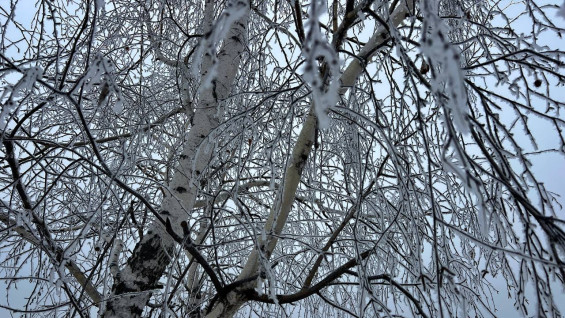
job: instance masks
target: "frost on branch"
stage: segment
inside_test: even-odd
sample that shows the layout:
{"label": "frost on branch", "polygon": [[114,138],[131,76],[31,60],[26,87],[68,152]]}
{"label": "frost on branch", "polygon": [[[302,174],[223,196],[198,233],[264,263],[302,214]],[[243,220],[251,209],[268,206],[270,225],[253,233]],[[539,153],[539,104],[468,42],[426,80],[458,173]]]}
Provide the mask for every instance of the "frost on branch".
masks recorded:
{"label": "frost on branch", "polygon": [[[308,29],[308,33],[305,39],[304,48],[302,52],[306,62],[303,77],[306,82],[311,86],[312,90],[316,113],[320,128],[328,128],[330,121],[328,114],[329,108],[333,107],[337,102],[339,89],[339,80],[337,75],[339,74],[339,59],[337,54],[321,33],[319,25],[319,18],[325,11],[325,1],[312,1],[311,6],[310,18],[306,24]],[[326,62],[329,68],[327,74],[320,74],[318,67],[318,59]],[[327,86],[324,83],[329,82]]]}
{"label": "frost on branch", "polygon": [[106,58],[100,54],[97,54],[93,59],[86,73],[77,87],[83,86],[83,90],[88,93],[94,84],[102,84],[102,88],[100,93],[100,97],[98,101],[99,106],[103,104],[112,93],[116,97],[116,101],[112,108],[113,112],[117,114],[123,110],[123,98],[121,92],[116,84],[114,74],[114,68],[111,62]]}
{"label": "frost on branch", "polygon": [[95,3],[97,10],[101,10],[99,11],[103,14],[105,10],[105,0],[96,0]]}
{"label": "frost on branch", "polygon": [[[431,8],[438,8],[437,1],[423,1],[424,29],[421,46],[422,53],[428,58],[432,67],[431,88],[437,99],[443,106],[447,131],[451,131],[450,122],[458,133],[469,134],[470,130],[470,124],[468,119],[467,98],[467,93],[465,85],[465,78],[461,67],[459,47],[451,44],[448,37],[449,31],[448,27]],[[480,184],[473,176],[471,166],[468,160],[463,154],[455,138],[449,138],[442,157],[443,167],[446,171],[453,173],[461,179],[466,190],[474,196],[477,203],[479,227],[482,235],[486,237],[488,233],[490,219],[485,206],[484,196],[481,192]],[[450,145],[456,148],[452,154],[447,151]]]}
{"label": "frost on branch", "polygon": [[3,106],[2,104],[2,109],[0,113],[0,131],[4,131],[11,116],[12,116],[12,112],[17,108],[17,104],[12,100],[10,98]]}
{"label": "frost on branch", "polygon": [[41,67],[32,67],[27,70],[25,74],[18,82],[13,89],[13,96],[14,98],[18,97],[21,91],[26,90],[31,90],[31,89],[37,80],[41,79],[43,75],[43,71]]}
{"label": "frost on branch", "polygon": [[464,76],[460,64],[460,53],[457,47],[452,45],[447,37],[448,32],[447,27],[438,16],[431,8],[437,7],[434,1],[426,1],[423,6],[424,22],[424,32],[422,38],[421,50],[424,55],[429,58],[431,65],[435,67],[431,80],[432,90],[436,95],[438,100],[442,101],[446,110],[445,117],[447,123],[452,122],[456,130],[464,134],[469,134],[469,125],[467,117],[467,94],[464,82]]}
{"label": "frost on branch", "polygon": [[8,87],[2,94],[0,100],[3,100],[6,95],[11,93],[6,103],[2,105],[2,109],[0,113],[0,130],[5,130],[8,122],[13,113],[17,108],[17,103],[13,100],[21,95],[22,91],[30,91],[33,87],[37,80],[41,79],[43,75],[43,69],[40,67],[32,67],[27,69],[25,73],[21,79],[12,87]]}

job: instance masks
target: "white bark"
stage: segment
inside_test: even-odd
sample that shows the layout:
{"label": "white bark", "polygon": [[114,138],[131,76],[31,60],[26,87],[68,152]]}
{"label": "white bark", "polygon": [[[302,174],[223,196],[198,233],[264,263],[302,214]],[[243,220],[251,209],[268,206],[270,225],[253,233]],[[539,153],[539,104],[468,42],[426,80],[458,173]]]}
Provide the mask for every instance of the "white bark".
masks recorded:
{"label": "white bark", "polygon": [[[201,90],[199,106],[195,111],[194,125],[190,131],[171,185],[170,194],[163,200],[161,213],[163,218],[169,218],[174,231],[180,235],[182,233],[180,223],[188,218],[194,204],[198,189],[196,182],[198,175],[207,167],[211,155],[208,147],[204,146],[211,131],[219,125],[218,110],[218,102],[227,96],[236,74],[243,46],[247,15],[235,23],[223,44],[231,50],[222,50],[219,54],[217,69],[222,70],[209,87]],[[174,246],[174,242],[162,224],[156,223],[136,248],[127,266],[121,271],[120,280],[114,287],[114,292],[120,296],[110,300],[105,317],[122,317],[140,315],[150,296],[150,290],[159,278],[169,260],[168,254]],[[289,215],[301,177],[302,171],[307,160],[314,142],[317,120],[312,110],[303,126],[292,155],[292,160],[287,168],[279,206],[272,209],[265,225],[265,232],[268,236],[266,242],[258,240],[265,257],[270,257],[277,244],[277,236],[281,234]],[[236,289],[227,294],[212,307],[207,317],[232,317],[246,300]],[[354,60],[347,68],[340,79],[342,84],[341,95],[353,84],[364,68],[359,60]],[[368,61],[375,52],[374,48],[385,42],[386,27],[381,26],[361,51],[360,55]],[[256,248],[250,255],[238,279],[247,279],[256,274],[259,267],[259,252]],[[391,15],[391,24],[398,25],[407,15],[413,7],[403,2]],[[202,64],[202,78],[206,78],[208,70],[212,69],[212,59],[204,58]],[[243,289],[256,285],[253,281],[239,287]]]}
{"label": "white bark", "polygon": [[[182,236],[181,222],[186,221],[193,207],[199,186],[198,178],[207,166],[210,160],[212,147],[205,146],[211,142],[209,135],[220,124],[221,101],[228,97],[237,72],[246,41],[246,31],[249,6],[246,4],[246,12],[243,17],[234,22],[223,43],[223,49],[218,53],[217,68],[222,71],[213,75],[212,85],[201,88],[199,103],[195,110],[194,123],[188,134],[186,143],[181,153],[179,162],[170,185],[170,191],[163,200],[160,214],[163,219],[169,219],[173,229],[178,235]],[[156,222],[136,247],[126,266],[120,272],[113,288],[113,294],[107,302],[106,311],[103,317],[137,317],[141,315],[145,306],[151,295],[150,291],[155,288],[163,272],[170,261],[170,255],[175,243],[163,224]],[[205,54],[202,60],[201,78],[207,78],[214,62],[210,55]],[[206,11],[204,25],[210,25],[215,1],[208,0],[206,4]]]}
{"label": "white bark", "polygon": [[[351,61],[351,62],[341,75],[341,86],[340,94],[345,94],[350,87],[354,84],[364,68],[364,64],[367,64],[376,52],[375,50],[383,44],[388,38],[388,32],[386,26],[380,26],[377,30],[363,47],[355,59]],[[397,27],[414,9],[416,1],[410,0],[405,1],[400,1],[399,7],[390,14],[389,23],[389,27]]]}
{"label": "white bark", "polygon": [[[535,1],[519,1],[512,11],[499,1],[431,1],[401,0],[342,0],[326,4],[324,0],[254,2],[243,0],[182,2],[117,1],[105,6],[103,1],[87,2],[71,11],[60,1],[42,2],[32,21],[16,13],[27,7],[16,0],[2,14],[0,102],[4,107],[0,115],[0,204],[1,276],[7,286],[0,309],[23,315],[83,315],[95,310],[106,317],[183,316],[189,318],[243,316],[249,313],[276,316],[289,310],[307,315],[398,315],[408,311],[417,316],[474,316],[497,308],[480,301],[490,296],[492,273],[502,272],[519,311],[560,318],[557,288],[564,280],[565,231],[560,227],[559,200],[535,164],[552,161],[564,148],[562,109],[562,50],[550,36],[563,30],[548,17],[554,6],[532,6]],[[248,9],[247,2],[253,5],[248,27],[234,25]],[[538,297],[528,302],[522,291],[530,284]],[[523,22],[533,26],[530,32],[520,36]],[[551,144],[539,139],[549,133],[554,135]],[[463,134],[465,121],[471,134]],[[13,306],[23,299],[26,306]],[[331,298],[337,292],[347,297]]]}
{"label": "white bark", "polygon": [[[315,141],[315,132],[317,128],[316,117],[312,106],[307,119],[302,128],[292,154],[292,158],[286,171],[283,187],[278,191],[282,191],[280,204],[271,210],[264,229],[267,234],[267,243],[258,238],[258,245],[264,251],[253,250],[237,280],[247,279],[257,274],[260,263],[260,253],[264,253],[264,257],[269,258],[274,250],[278,241],[277,237],[281,234],[289,215],[301,177],[302,171]],[[227,293],[229,294],[211,309],[205,318],[232,317],[245,302],[245,298],[236,290]],[[358,78],[364,67],[358,59],[354,59],[348,66],[340,78],[341,85],[340,94],[345,94]],[[359,55],[367,61],[376,53],[375,49],[384,43],[387,39],[387,30],[385,26],[381,26],[361,50]],[[414,1],[401,1],[401,3],[391,15],[389,25],[396,27],[414,10]],[[241,289],[253,288],[256,284],[255,280],[240,286]]]}

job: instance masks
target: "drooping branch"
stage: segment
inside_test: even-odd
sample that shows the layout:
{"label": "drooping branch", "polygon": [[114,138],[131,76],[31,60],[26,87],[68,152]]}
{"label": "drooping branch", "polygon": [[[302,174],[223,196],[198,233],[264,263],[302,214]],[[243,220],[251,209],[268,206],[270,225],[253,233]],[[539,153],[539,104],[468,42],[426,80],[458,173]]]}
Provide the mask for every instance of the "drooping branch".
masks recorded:
{"label": "drooping branch", "polygon": [[[277,245],[278,238],[282,232],[291,210],[300,181],[303,169],[307,161],[315,141],[317,126],[317,120],[314,106],[311,106],[307,119],[304,123],[292,152],[292,156],[285,173],[284,182],[280,189],[280,202],[270,212],[263,231],[267,234],[267,241],[258,238],[257,247],[251,253],[238,277],[240,281],[248,279],[256,274],[261,262],[261,257],[269,258]],[[234,291],[225,296],[224,300],[211,309],[206,318],[218,317],[231,317],[246,300],[246,296]],[[354,59],[340,78],[341,88],[340,94],[345,94],[357,79],[363,69],[360,60]],[[375,48],[388,39],[382,35],[387,33],[388,26],[381,26],[361,50],[360,55],[364,60],[368,60],[376,53]],[[391,15],[391,24],[397,26],[413,11],[414,1],[402,2]],[[252,288],[253,280],[247,284],[247,288]],[[320,289],[313,288],[312,294]],[[318,283],[316,287],[322,288]],[[245,285],[242,289],[246,289]]]}
{"label": "drooping branch", "polygon": [[63,257],[63,250],[53,239],[47,225],[44,222],[33,210],[34,205],[27,193],[21,177],[18,160],[15,155],[14,142],[4,139],[3,144],[6,150],[6,159],[10,167],[17,192],[20,197],[24,211],[13,211],[14,213],[21,214],[23,219],[26,219],[26,214],[30,217],[31,221],[35,228],[29,227],[27,228],[22,225],[17,225],[17,222],[10,217],[10,213],[0,213],[0,221],[14,230],[23,238],[30,243],[40,248],[45,251],[55,266],[63,264],[71,274],[84,289],[86,293],[97,307],[102,301],[101,295],[74,261]]}
{"label": "drooping branch", "polygon": [[[353,218],[359,209],[359,205],[363,200],[370,192],[375,183],[374,180],[368,187],[367,189],[358,200],[358,202],[350,208],[346,215],[339,226],[335,229],[330,237],[322,249],[320,254],[312,266],[310,271],[306,277],[304,281],[303,287],[306,288],[310,287],[311,284],[318,271],[319,267],[324,259],[324,255],[332,246],[339,235],[352,218]],[[386,160],[383,160],[382,167],[386,162]]]}

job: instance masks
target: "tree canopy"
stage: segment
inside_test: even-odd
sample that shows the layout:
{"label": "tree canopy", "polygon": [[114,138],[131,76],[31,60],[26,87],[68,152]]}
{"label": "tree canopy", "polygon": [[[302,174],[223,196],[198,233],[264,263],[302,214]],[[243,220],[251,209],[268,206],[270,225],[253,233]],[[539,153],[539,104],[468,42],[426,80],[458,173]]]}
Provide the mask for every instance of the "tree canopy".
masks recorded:
{"label": "tree canopy", "polygon": [[497,317],[499,293],[523,316],[560,317],[565,283],[565,220],[562,197],[565,160],[564,108],[565,6],[558,1],[394,0],[281,0],[137,0],[14,0],[0,4],[0,278],[8,287],[0,308],[16,315],[76,317],[400,317]]}

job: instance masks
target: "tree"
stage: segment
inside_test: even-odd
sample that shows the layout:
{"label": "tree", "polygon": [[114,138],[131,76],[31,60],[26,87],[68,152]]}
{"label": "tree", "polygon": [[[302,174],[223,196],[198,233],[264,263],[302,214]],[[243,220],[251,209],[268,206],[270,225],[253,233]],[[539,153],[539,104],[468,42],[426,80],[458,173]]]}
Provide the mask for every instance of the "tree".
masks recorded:
{"label": "tree", "polygon": [[[420,316],[425,317],[496,316],[493,294],[507,292],[518,312],[543,317],[560,317],[556,300],[565,278],[565,236],[560,197],[545,185],[538,170],[550,159],[563,165],[565,119],[563,115],[563,20],[553,20],[565,10],[554,3],[455,0],[433,1],[211,1],[89,1],[37,1],[35,13],[25,12],[32,2],[13,1],[1,5],[0,76],[2,83],[0,127],[2,144],[0,226],[2,257],[1,277],[8,284],[7,295],[27,293],[24,308],[0,304],[3,309],[40,316],[75,316],[132,317],[149,316],[228,317],[238,314],[256,316]],[[494,286],[501,276],[505,286]]]}

